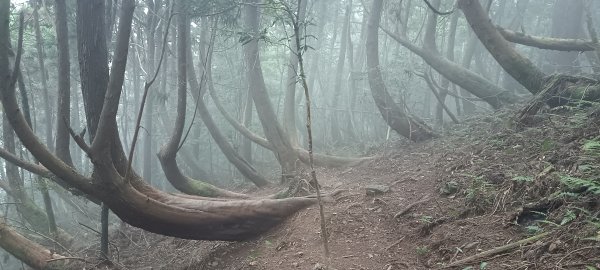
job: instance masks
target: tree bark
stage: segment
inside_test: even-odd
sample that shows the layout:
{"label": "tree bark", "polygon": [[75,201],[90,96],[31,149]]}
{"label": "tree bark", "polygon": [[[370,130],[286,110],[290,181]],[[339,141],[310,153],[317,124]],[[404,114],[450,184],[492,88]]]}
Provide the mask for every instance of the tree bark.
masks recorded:
{"label": "tree bark", "polygon": [[69,165],[73,165],[70,150],[70,136],[69,132],[70,126],[70,68],[69,45],[67,20],[66,5],[65,0],[55,0],[55,17],[56,33],[58,52],[58,91],[57,110],[56,133],[56,142],[55,149],[57,156]]}
{"label": "tree bark", "polygon": [[104,12],[100,13],[97,11],[101,10],[104,11],[104,0],[92,0],[90,1],[77,1],[77,40],[81,82],[87,126],[88,136],[90,143],[94,140],[103,102],[98,102],[104,99],[108,83],[109,74],[108,65],[108,55],[105,30],[105,21]]}
{"label": "tree bark", "polygon": [[8,226],[4,221],[0,221],[0,246],[6,251],[32,268],[45,270],[64,269],[64,261],[65,257],[55,253],[36,243],[26,238]]}

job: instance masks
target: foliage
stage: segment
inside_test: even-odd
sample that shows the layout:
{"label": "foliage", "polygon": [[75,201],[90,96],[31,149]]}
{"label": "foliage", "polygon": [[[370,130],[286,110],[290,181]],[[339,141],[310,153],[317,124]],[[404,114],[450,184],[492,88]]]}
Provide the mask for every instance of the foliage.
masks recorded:
{"label": "foliage", "polygon": [[597,180],[580,178],[566,175],[560,175],[560,181],[566,186],[568,190],[578,192],[578,193],[587,192],[597,195],[600,195],[600,184]]}
{"label": "foliage", "polygon": [[516,176],[512,178],[512,180],[518,183],[524,183],[533,182],[534,178],[530,176]]}
{"label": "foliage", "polygon": [[476,176],[466,175],[472,177],[471,185],[465,190],[465,197],[467,205],[471,206],[477,211],[484,211],[487,207],[491,205],[493,201],[493,195],[494,189],[492,185],[486,181],[486,179],[482,176]]}
{"label": "foliage", "polygon": [[417,255],[422,256],[423,256],[427,255],[430,251],[429,247],[424,245],[425,246],[420,246],[416,247],[416,251]]}

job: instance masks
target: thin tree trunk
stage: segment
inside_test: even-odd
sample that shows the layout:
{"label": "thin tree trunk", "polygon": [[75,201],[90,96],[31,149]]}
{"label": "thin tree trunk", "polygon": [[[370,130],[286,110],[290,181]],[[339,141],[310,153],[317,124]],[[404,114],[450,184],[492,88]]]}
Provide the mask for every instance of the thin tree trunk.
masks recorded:
{"label": "thin tree trunk", "polygon": [[[154,95],[152,89],[150,89],[147,104],[147,111],[144,118],[144,126],[146,130],[144,138],[143,165],[143,178],[148,181],[148,183],[152,184],[152,169],[154,160],[153,149],[152,136],[154,133],[153,123],[154,113]],[[147,46],[146,51],[146,68],[147,76],[146,81],[149,81],[155,70],[155,54],[156,48],[155,44],[156,22],[156,13],[157,9],[155,6],[154,0],[146,0],[145,2],[149,9],[146,21],[146,42]]]}
{"label": "thin tree trunk", "polygon": [[50,100],[48,91],[47,80],[47,71],[45,67],[45,63],[44,59],[46,58],[43,51],[43,39],[40,28],[39,15],[38,8],[39,10],[39,5],[35,4],[33,12],[34,20],[34,29],[35,33],[36,43],[37,58],[40,69],[42,88],[44,112],[46,118],[44,123],[45,125],[45,137],[46,143],[49,147],[53,147],[52,132],[52,114],[50,106]]}
{"label": "thin tree trunk", "polygon": [[344,69],[348,43],[348,39],[350,28],[350,20],[352,13],[352,0],[348,0],[346,4],[347,5],[345,10],[344,21],[342,28],[342,31],[340,43],[340,50],[338,56],[336,71],[334,79],[334,89],[332,99],[331,108],[335,109],[330,114],[329,120],[331,124],[331,132],[333,143],[338,143],[342,140],[342,136],[337,115],[337,110],[340,98],[340,93],[342,86],[342,76]]}
{"label": "thin tree trunk", "polygon": [[[296,90],[298,67],[298,59],[296,49],[296,41],[293,37],[290,43],[289,60],[287,64],[287,82],[284,101],[283,120],[283,124],[284,130],[288,135],[293,146],[297,147],[299,145],[298,140],[298,134],[296,126],[296,119],[297,115],[296,104]],[[307,4],[308,1],[300,1],[300,14],[298,14],[298,20],[304,24],[304,20]],[[300,34],[304,33],[302,30]]]}

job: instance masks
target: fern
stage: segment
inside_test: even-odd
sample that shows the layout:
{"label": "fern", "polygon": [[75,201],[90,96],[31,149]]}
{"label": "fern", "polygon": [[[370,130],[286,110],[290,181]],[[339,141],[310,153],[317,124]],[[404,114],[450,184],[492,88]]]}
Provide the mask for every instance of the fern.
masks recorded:
{"label": "fern", "polygon": [[600,154],[600,141],[598,140],[589,140],[584,143],[583,147],[582,147],[584,151],[589,152],[587,153],[592,154],[596,155]]}
{"label": "fern", "polygon": [[560,176],[560,181],[571,190],[585,189],[586,191],[596,195],[600,195],[600,183],[597,182],[593,180],[563,175],[564,176]]}
{"label": "fern", "polygon": [[560,223],[561,226],[569,223],[573,221],[577,218],[577,214],[573,211],[569,209],[565,214],[563,217],[563,218]]}

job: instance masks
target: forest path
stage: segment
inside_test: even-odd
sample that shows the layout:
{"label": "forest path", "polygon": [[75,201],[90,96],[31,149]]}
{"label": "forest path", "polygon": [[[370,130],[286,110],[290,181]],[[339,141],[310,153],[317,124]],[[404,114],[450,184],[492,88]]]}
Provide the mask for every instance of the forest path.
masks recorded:
{"label": "forest path", "polygon": [[[435,269],[447,264],[530,236],[532,227],[542,230],[545,224],[524,219],[519,225],[515,221],[523,204],[539,202],[557,189],[556,177],[550,177],[548,171],[549,165],[559,171],[571,171],[581,152],[581,146],[587,141],[600,137],[600,113],[583,112],[567,116],[552,114],[528,127],[513,127],[510,119],[515,111],[505,111],[456,125],[442,138],[420,144],[400,143],[391,144],[378,158],[350,169],[318,169],[318,176],[325,191],[343,188],[347,191],[336,196],[336,201],[325,204],[327,224],[330,235],[330,257],[325,259],[320,234],[318,207],[314,206],[298,212],[279,226],[257,239],[239,243],[191,241],[159,236],[133,229],[125,232],[132,240],[120,240],[121,263],[131,269],[335,269],[341,270],[378,269]],[[569,243],[573,238],[573,231],[580,231],[587,222],[583,220],[564,227],[569,233],[555,233],[556,238],[537,241],[531,245],[511,250],[505,254],[476,261],[453,269],[531,269],[557,269],[557,265],[586,265],[600,254],[600,249],[589,247],[581,251],[577,249],[578,242]],[[548,209],[548,217],[559,222],[569,208],[560,207],[556,209]],[[382,185],[389,187],[389,192],[367,196],[367,186]],[[553,226],[545,226],[554,232]]]}

